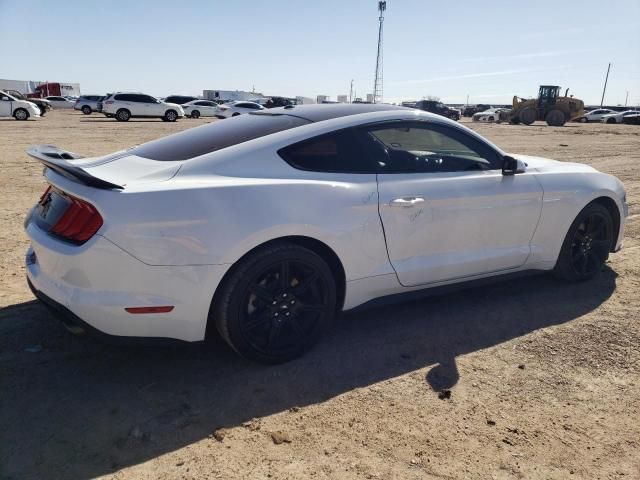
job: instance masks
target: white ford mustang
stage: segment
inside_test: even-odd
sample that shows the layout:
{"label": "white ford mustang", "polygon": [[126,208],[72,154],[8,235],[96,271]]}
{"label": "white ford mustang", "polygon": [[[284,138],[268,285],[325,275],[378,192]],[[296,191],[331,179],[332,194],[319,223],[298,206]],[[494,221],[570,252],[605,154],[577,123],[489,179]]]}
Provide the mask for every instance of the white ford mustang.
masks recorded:
{"label": "white ford mustang", "polygon": [[159,337],[198,342],[217,330],[235,350],[247,358],[264,362],[283,362],[303,353],[313,345],[338,311],[351,309],[378,297],[522,271],[548,271],[573,282],[596,276],[609,254],[621,248],[627,208],[622,182],[585,165],[507,154],[474,132],[443,117],[401,107],[362,104],[297,106],[267,110],[205,125],[104,157],[86,158],[47,145],[30,148],[29,153],[43,163],[50,186],[24,222],[31,242],[26,258],[28,281],[36,296],[57,312],[71,328],[128,337]]}

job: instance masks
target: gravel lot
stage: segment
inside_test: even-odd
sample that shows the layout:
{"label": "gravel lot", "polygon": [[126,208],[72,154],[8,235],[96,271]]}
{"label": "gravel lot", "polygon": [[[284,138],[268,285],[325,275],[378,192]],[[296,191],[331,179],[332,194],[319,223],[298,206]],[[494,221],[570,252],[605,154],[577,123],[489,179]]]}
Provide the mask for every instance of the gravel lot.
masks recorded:
{"label": "gravel lot", "polygon": [[[215,478],[288,479],[306,478],[455,479],[599,479],[640,478],[640,127],[619,125],[572,124],[562,127],[467,124],[508,151],[588,163],[625,181],[630,207],[624,250],[611,256],[607,267],[596,280],[575,286],[545,276],[529,277],[452,294],[344,315],[318,347],[305,357],[283,366],[265,367],[244,362],[221,343],[180,348],[118,348],[67,333],[30,294],[24,278],[23,258],[28,242],[21,226],[26,212],[45,189],[41,166],[23,152],[29,144],[48,143],[90,156],[107,153],[210,121],[185,119],[173,124],[148,119],[121,123],[100,116],[56,111],[37,121],[0,120],[0,396],[0,479],[78,479],[99,477],[123,479]],[[443,389],[451,389],[451,398],[440,398]]]}

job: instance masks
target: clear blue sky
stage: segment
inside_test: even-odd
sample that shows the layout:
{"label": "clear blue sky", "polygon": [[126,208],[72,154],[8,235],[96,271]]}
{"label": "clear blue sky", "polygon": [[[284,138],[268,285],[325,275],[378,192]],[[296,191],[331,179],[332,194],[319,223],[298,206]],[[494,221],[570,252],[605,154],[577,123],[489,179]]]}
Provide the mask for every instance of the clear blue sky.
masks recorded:
{"label": "clear blue sky", "polygon": [[[0,78],[78,82],[84,94],[131,89],[161,96],[174,93],[201,94],[203,89],[251,89],[268,94],[316,96],[348,94],[351,78],[359,97],[372,91],[378,26],[375,0],[192,0],[172,1],[0,0],[0,43],[3,51]],[[534,96],[539,84],[559,84],[589,103],[599,103],[608,61],[613,63],[605,103],[624,104],[626,91],[630,91],[630,103],[640,104],[640,0],[482,0],[389,0],[385,23],[384,64],[384,101],[396,101],[434,95],[450,103],[464,102],[468,93],[472,103],[508,103],[513,95]]]}

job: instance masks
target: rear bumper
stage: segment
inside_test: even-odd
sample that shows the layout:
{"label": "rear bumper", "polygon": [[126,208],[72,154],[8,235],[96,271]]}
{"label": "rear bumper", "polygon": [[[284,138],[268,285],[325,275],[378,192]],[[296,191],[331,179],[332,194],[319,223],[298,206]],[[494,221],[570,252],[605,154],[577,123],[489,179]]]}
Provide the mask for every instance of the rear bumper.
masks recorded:
{"label": "rear bumper", "polygon": [[111,335],[97,329],[76,315],[62,304],[57,302],[42,292],[36,289],[27,276],[27,283],[34,296],[44,304],[47,308],[63,325],[67,330],[76,335],[88,335],[108,343],[120,345],[170,345],[178,343],[186,343],[180,340],[175,339],[152,337],[130,337]]}
{"label": "rear bumper", "polygon": [[[205,336],[207,320],[212,297],[227,268],[223,265],[179,266],[150,266],[136,259],[103,237],[97,235],[82,246],[69,245],[48,235],[32,223],[27,223],[26,230],[32,242],[26,257],[26,267],[27,279],[34,294],[62,318],[67,326],[76,326],[75,331],[86,331],[120,337],[155,337],[193,342],[203,340]],[[125,307],[174,306],[173,311],[166,313],[130,314]]]}

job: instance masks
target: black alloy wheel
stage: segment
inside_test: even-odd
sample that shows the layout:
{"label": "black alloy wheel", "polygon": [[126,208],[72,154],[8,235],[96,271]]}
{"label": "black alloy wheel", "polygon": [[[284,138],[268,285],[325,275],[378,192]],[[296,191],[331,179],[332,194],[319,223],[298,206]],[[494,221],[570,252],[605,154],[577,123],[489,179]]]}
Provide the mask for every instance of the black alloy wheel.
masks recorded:
{"label": "black alloy wheel", "polygon": [[575,231],[571,249],[572,266],[577,274],[581,276],[592,276],[599,271],[606,260],[611,246],[611,239],[610,222],[599,211],[587,216]]}
{"label": "black alloy wheel", "polygon": [[607,259],[613,245],[613,223],[610,212],[600,204],[593,203],[584,208],[573,223],[566,237],[554,272],[561,278],[572,281],[580,281],[590,279],[599,273]]}
{"label": "black alloy wheel", "polygon": [[331,271],[323,260],[313,252],[297,245],[281,244],[263,250],[243,260],[227,280],[213,310],[216,326],[223,337],[237,352],[249,359],[264,363],[279,363],[293,359],[310,349],[317,341],[335,314],[336,304],[335,285]]}

